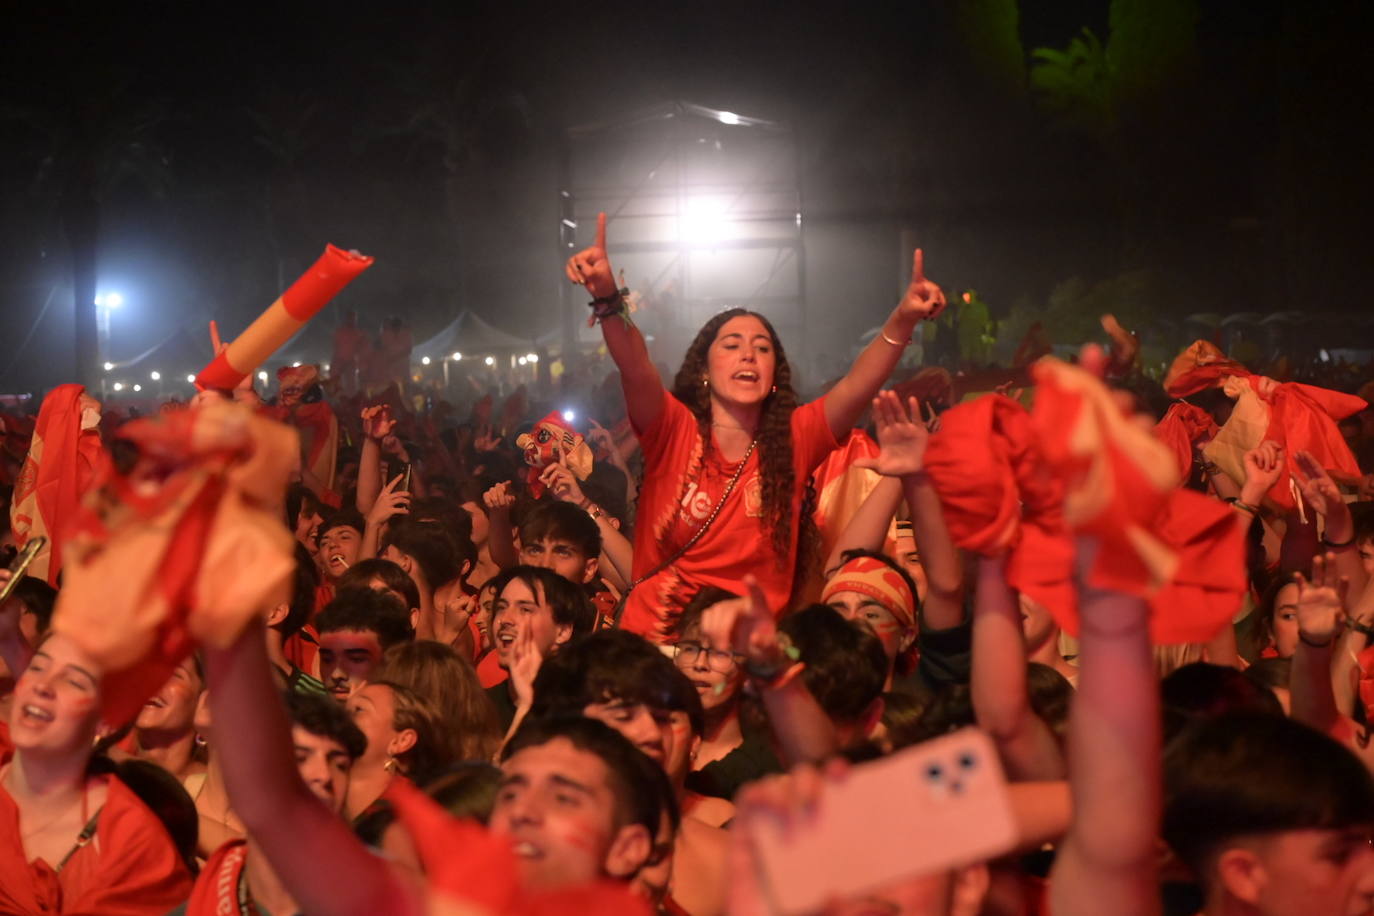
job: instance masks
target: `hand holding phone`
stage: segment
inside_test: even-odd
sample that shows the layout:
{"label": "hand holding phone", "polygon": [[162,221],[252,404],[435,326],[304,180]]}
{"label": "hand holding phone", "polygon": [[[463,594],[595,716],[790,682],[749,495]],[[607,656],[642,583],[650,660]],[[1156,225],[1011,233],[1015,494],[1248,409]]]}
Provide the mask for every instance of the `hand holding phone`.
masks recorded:
{"label": "hand holding phone", "polygon": [[[842,776],[817,774],[814,769],[793,774],[794,785],[780,793],[747,789],[738,797],[735,829],[750,846],[760,893],[771,913],[796,914],[815,912],[834,900],[859,899],[910,880],[993,858],[1014,847],[1017,832],[1006,784],[992,741],[980,730],[969,728],[914,746],[889,757],[854,767]],[[780,796],[795,808],[786,812],[776,803]]]}

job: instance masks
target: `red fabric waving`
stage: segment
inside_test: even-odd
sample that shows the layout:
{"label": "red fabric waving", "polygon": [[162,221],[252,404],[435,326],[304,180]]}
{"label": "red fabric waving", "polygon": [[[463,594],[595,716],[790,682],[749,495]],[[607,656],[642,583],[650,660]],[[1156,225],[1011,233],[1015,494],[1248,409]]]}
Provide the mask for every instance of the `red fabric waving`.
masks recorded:
{"label": "red fabric waving", "polygon": [[1209,438],[1215,434],[1218,428],[1210,414],[1201,408],[1183,401],[1173,403],[1164,416],[1155,426],[1155,436],[1169,446],[1175,457],[1177,463],[1180,479],[1186,479],[1191,471],[1195,456],[1194,447],[1197,442],[1205,437]]}

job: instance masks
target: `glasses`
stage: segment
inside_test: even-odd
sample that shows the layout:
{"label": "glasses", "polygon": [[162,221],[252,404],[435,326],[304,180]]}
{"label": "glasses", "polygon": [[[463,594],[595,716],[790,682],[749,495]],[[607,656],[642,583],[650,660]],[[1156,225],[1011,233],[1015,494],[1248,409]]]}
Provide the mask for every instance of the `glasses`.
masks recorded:
{"label": "glasses", "polygon": [[696,664],[702,653],[706,654],[707,664],[710,669],[720,673],[729,673],[737,664],[743,660],[744,656],[730,651],[710,649],[698,643],[684,642],[673,645],[673,659],[681,667],[689,667]]}

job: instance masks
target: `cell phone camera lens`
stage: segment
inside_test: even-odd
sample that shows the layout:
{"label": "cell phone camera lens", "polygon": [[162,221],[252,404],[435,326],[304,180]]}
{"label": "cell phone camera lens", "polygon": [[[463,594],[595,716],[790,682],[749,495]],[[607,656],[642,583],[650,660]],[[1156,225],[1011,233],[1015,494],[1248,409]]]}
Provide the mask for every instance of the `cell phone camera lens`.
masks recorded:
{"label": "cell phone camera lens", "polygon": [[926,778],[932,782],[938,782],[942,780],[944,776],[944,771],[942,766],[937,763],[932,763],[927,765],[926,770]]}
{"label": "cell phone camera lens", "polygon": [[978,762],[977,756],[970,752],[965,752],[959,756],[959,764],[962,769],[966,770],[970,770],[976,767]]}

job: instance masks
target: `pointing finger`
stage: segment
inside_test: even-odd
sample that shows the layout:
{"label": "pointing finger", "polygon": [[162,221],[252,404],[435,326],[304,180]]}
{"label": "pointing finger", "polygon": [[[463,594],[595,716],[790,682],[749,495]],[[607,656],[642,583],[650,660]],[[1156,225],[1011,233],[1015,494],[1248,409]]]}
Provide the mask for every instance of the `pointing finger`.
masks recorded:
{"label": "pointing finger", "polygon": [[604,211],[598,213],[597,222],[597,228],[594,246],[595,247],[604,251],[606,247],[606,215]]}

